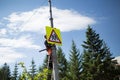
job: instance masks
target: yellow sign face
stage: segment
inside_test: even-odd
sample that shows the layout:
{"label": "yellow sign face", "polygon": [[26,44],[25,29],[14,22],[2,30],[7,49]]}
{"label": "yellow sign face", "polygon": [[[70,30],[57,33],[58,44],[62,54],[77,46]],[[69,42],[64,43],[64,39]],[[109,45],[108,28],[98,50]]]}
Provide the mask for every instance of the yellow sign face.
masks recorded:
{"label": "yellow sign face", "polygon": [[62,40],[60,32],[60,30],[55,28],[52,28],[48,26],[46,26],[46,35],[48,43],[53,44],[62,45]]}

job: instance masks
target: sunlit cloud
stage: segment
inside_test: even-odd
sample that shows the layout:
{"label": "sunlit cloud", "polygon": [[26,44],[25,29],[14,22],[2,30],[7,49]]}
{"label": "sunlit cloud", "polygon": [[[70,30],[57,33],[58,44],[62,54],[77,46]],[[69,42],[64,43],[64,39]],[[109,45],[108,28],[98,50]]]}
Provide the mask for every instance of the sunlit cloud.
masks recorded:
{"label": "sunlit cloud", "polygon": [[7,38],[0,38],[0,45],[5,47],[18,48],[25,48],[36,49],[40,49],[40,46],[34,44],[34,42],[31,37],[30,39],[30,36],[23,36],[21,37],[16,39],[16,38],[11,39]]}
{"label": "sunlit cloud", "polygon": [[120,56],[117,57],[116,56],[114,60],[117,60],[118,64],[120,64]]}
{"label": "sunlit cloud", "polygon": [[0,36],[5,36],[7,32],[7,30],[3,28],[4,29],[0,29]]}
{"label": "sunlit cloud", "polygon": [[[32,10],[32,11],[18,13],[16,12],[13,13],[7,17],[3,18],[9,21],[10,22],[6,25],[10,28],[14,30],[27,31],[34,32],[38,32],[42,33],[46,30],[44,30],[46,25],[50,25],[49,20],[49,12],[48,12],[49,10],[48,9],[50,8],[46,7],[40,7],[40,8]],[[58,28],[62,31],[64,32],[66,31],[79,30],[84,29],[89,25],[95,24],[96,22],[93,18],[83,15],[82,15],[76,11],[72,10],[64,9],[66,10],[59,9],[55,7],[53,7],[53,14],[54,22],[54,26]]]}
{"label": "sunlit cloud", "polygon": [[15,51],[14,49],[7,47],[0,47],[0,64],[7,63],[12,63],[16,61],[18,59],[25,58],[26,56],[20,53]]}

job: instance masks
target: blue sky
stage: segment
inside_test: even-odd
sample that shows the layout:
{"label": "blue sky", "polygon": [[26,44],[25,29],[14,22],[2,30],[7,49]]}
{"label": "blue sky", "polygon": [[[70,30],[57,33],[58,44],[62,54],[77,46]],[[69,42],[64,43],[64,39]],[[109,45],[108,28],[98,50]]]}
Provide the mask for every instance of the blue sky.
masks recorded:
{"label": "blue sky", "polygon": [[[33,57],[37,65],[41,65],[45,57],[46,53],[46,52],[39,53],[38,51],[41,49],[45,48],[43,35],[45,34],[45,27],[46,25],[50,25],[49,20],[49,11],[48,4],[47,0],[0,0],[0,52],[0,65],[1,65],[5,62],[7,62],[13,69],[14,63],[24,61],[27,66],[30,66],[30,63]],[[120,28],[120,1],[118,0],[74,0],[76,1],[70,0],[52,0],[53,9],[54,27],[58,28],[61,30],[63,45],[61,46],[68,59],[69,57],[68,55],[71,48],[71,43],[73,39],[82,53],[82,49],[81,45],[85,39],[85,32],[88,24],[89,25],[95,30],[96,30],[96,33],[99,33],[101,38],[102,39],[106,42],[111,51],[115,57],[120,56],[120,43],[119,45],[120,38],[119,34]]]}

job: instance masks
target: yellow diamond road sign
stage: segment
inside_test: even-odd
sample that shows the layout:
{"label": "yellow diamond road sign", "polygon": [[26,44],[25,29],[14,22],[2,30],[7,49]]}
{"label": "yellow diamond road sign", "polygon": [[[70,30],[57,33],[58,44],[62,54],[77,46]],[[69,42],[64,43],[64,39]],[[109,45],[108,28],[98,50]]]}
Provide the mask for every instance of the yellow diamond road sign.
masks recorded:
{"label": "yellow diamond road sign", "polygon": [[46,26],[46,35],[48,43],[55,44],[62,45],[62,40],[60,32],[60,30],[55,28],[52,28],[48,26]]}

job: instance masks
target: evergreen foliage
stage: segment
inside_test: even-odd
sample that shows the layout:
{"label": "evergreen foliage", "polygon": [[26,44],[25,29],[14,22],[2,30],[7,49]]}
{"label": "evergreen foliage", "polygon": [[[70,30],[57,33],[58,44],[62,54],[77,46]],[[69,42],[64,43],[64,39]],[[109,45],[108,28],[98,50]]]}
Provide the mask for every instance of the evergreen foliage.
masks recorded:
{"label": "evergreen foliage", "polygon": [[59,79],[62,80],[66,78],[67,78],[67,64],[68,66],[67,59],[66,60],[65,56],[61,48],[59,47],[58,46],[57,53],[57,57],[58,63],[59,75]]}
{"label": "evergreen foliage", "polygon": [[7,64],[6,62],[4,65],[0,70],[0,80],[10,80],[11,76],[10,75],[10,70],[8,65]]}
{"label": "evergreen foliage", "polygon": [[14,69],[12,77],[12,80],[18,80],[18,64],[16,62]]}
{"label": "evergreen foliage", "polygon": [[44,59],[42,67],[43,69],[46,68],[47,68],[48,60],[48,55],[46,55],[45,59]]}
{"label": "evergreen foliage", "polygon": [[79,50],[77,48],[75,43],[74,42],[73,40],[72,42],[72,46],[70,51],[70,55],[69,68],[69,74],[68,72],[69,76],[69,80],[80,80],[80,79],[81,71],[80,73],[81,69],[81,56]]}
{"label": "evergreen foliage", "polygon": [[35,74],[36,76],[36,70],[37,72],[36,67],[34,60],[32,58],[31,64],[30,68],[31,67],[29,74],[30,72],[31,80],[34,80]]}
{"label": "evergreen foliage", "polygon": [[118,65],[116,65],[116,72],[115,70],[116,73],[115,80],[119,80],[120,78],[120,64]]}
{"label": "evergreen foliage", "polygon": [[82,45],[84,49],[83,59],[82,68],[82,76],[83,80],[113,80],[114,78],[114,74],[112,73],[115,69],[114,70],[114,65],[112,60],[113,58],[111,53],[109,49],[106,45],[102,39],[100,39],[99,34],[97,34],[90,26],[87,28],[86,37],[86,42],[85,40],[83,45]]}

